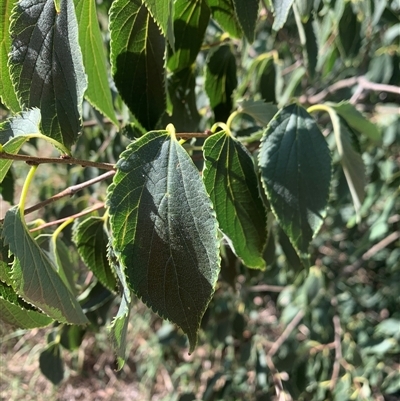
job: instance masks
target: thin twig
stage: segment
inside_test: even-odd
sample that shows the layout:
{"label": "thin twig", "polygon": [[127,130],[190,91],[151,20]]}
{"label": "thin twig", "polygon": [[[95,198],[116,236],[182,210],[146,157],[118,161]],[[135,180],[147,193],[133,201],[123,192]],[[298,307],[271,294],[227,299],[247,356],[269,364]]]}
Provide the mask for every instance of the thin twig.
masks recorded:
{"label": "thin twig", "polygon": [[93,167],[104,170],[114,170],[115,166],[109,163],[93,162],[93,161],[77,159],[69,156],[64,156],[59,158],[51,157],[39,157],[26,155],[16,154],[12,154],[5,152],[0,152],[0,159],[4,159],[18,161],[23,161],[29,164],[36,165],[48,163],[77,165],[81,165],[83,167]]}
{"label": "thin twig", "polygon": [[[94,184],[105,180],[111,177],[115,174],[115,170],[112,170],[92,179],[76,185],[69,187],[57,194],[48,199],[30,207],[24,210],[24,214],[26,215],[38,210],[64,197],[71,196],[83,189],[90,186]],[[5,220],[1,218],[0,223],[1,223]]]}
{"label": "thin twig", "polygon": [[282,286],[268,285],[261,284],[263,285],[258,285],[249,287],[248,290],[250,292],[281,292],[286,287]]}
{"label": "thin twig", "polygon": [[[339,377],[341,363],[342,357],[341,336],[342,332],[340,320],[339,315],[335,315],[333,318],[334,330],[335,357],[331,378],[330,383],[330,390],[333,391],[336,385],[337,381]],[[335,308],[337,304],[337,299],[333,298],[331,303]]]}
{"label": "thin twig", "polygon": [[271,357],[275,355],[275,354],[287,339],[303,318],[304,314],[303,310],[300,310],[286,327],[285,329],[278,339],[274,342],[272,346],[269,350],[267,355]]}
{"label": "thin twig", "polygon": [[282,382],[279,371],[276,368],[273,362],[271,357],[268,355],[266,357],[266,362],[271,372],[278,401],[291,401],[292,399],[290,396],[286,397],[288,395],[284,390]]}
{"label": "thin twig", "polygon": [[76,219],[80,217],[84,216],[94,211],[105,207],[105,206],[104,202],[100,203],[96,203],[91,207],[73,215],[57,220],[56,220],[49,222],[43,224],[30,230],[30,232],[35,232],[54,225],[60,224],[72,218],[72,219]]}

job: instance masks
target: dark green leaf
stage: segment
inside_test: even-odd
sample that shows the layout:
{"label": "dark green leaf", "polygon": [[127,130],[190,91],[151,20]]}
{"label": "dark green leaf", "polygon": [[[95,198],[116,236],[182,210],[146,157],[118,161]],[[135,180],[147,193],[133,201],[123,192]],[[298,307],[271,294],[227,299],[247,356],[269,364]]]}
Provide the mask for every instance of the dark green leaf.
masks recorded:
{"label": "dark green leaf", "polygon": [[49,344],[44,351],[42,351],[39,357],[39,365],[40,369],[44,376],[48,379],[55,385],[59,384],[63,380],[64,376],[64,364],[63,360],[61,356],[61,348],[59,344]]}
{"label": "dark green leaf", "polygon": [[201,319],[213,294],[219,270],[219,257],[217,235],[217,223],[210,200],[207,195],[198,171],[188,155],[175,138],[171,138],[167,131],[149,132],[149,133],[130,145],[122,155],[117,165],[118,170],[113,183],[109,190],[108,200],[111,225],[114,237],[113,247],[125,269],[128,283],[143,301],[161,316],[170,320],[180,326],[189,338],[191,352],[195,347]]}
{"label": "dark green leaf", "polygon": [[5,217],[3,233],[5,245],[9,245],[10,250],[15,256],[12,270],[13,286],[18,295],[28,302],[33,304],[54,319],[65,323],[84,324],[88,322],[80,306],[60,277],[51,261],[41,249],[36,242],[30,235],[23,221],[23,217],[18,207],[14,207],[7,212]]}
{"label": "dark green leaf", "polygon": [[116,280],[109,263],[107,255],[107,247],[109,240],[109,235],[106,233],[104,225],[104,218],[92,216],[77,224],[74,228],[73,238],[81,258],[102,284],[111,291],[115,291]]}
{"label": "dark green leaf", "polygon": [[314,77],[317,64],[318,60],[318,52],[319,52],[317,39],[316,38],[316,34],[314,30],[313,17],[308,18],[306,23],[303,24],[306,40],[305,48],[307,57],[307,65],[308,71],[311,77]]}
{"label": "dark green leaf", "polygon": [[145,3],[150,13],[160,28],[172,48],[175,46],[176,34],[174,31],[174,0],[144,0],[144,4]]}
{"label": "dark green leaf", "polygon": [[122,98],[140,123],[147,129],[153,129],[166,109],[165,93],[164,66],[165,40],[146,7],[140,0],[115,0],[112,5],[110,12],[111,54],[112,73],[117,87]]}
{"label": "dark green leaf", "polygon": [[310,115],[302,107],[295,105],[290,105],[281,110],[270,123],[263,136],[259,157],[259,162],[264,186],[273,211],[279,223],[292,242],[300,257],[306,257],[310,241],[318,231],[325,217],[329,193],[331,177],[331,157],[328,146],[323,135]]}
{"label": "dark green leaf", "polygon": [[200,116],[197,109],[195,88],[196,86],[196,81],[193,69],[189,67],[173,74],[168,79],[168,87],[169,97],[172,107],[172,113],[170,116],[166,115],[163,120],[165,126],[169,123],[173,123],[178,132],[197,132],[200,120]]}
{"label": "dark green leaf", "polygon": [[[6,174],[2,182],[0,179],[0,195],[4,201],[9,202],[12,206],[14,203],[14,186],[15,188],[14,181],[14,175],[12,170],[10,168]],[[1,169],[1,165],[2,163],[0,161],[0,171]],[[1,171],[0,174],[1,176]]]}
{"label": "dark green leaf", "polygon": [[63,347],[71,351],[79,348],[82,342],[84,336],[87,330],[81,326],[73,325],[64,325],[61,330],[60,343]]}
{"label": "dark green leaf", "polygon": [[210,12],[204,0],[177,0],[175,4],[175,18],[174,22],[175,42],[175,51],[169,48],[169,53],[167,66],[172,71],[177,71],[183,68],[191,66],[196,59],[201,47],[210,16]]}
{"label": "dark green leaf", "polygon": [[363,134],[367,136],[371,139],[375,141],[379,141],[381,137],[380,133],[376,125],[367,120],[355,107],[355,106],[345,101],[338,103],[326,103],[331,107],[345,120],[350,127]]}
{"label": "dark green leaf", "polygon": [[237,85],[236,66],[236,61],[231,49],[230,45],[223,45],[211,54],[207,63],[205,78],[205,89],[210,100],[211,107],[214,111],[216,121],[222,121],[226,120],[230,113],[232,108],[232,99],[231,97]]}
{"label": "dark green leaf", "polygon": [[81,108],[83,97],[86,87],[86,78],[83,67],[82,56],[78,41],[78,29],[73,1],[67,0],[60,0],[60,9],[56,10],[54,0],[20,0],[13,11],[10,29],[13,39],[13,44],[10,56],[10,65],[11,77],[21,104],[24,108],[29,107],[38,107],[41,111],[42,117],[41,126],[44,134],[60,142],[69,147],[75,142],[81,129]]}
{"label": "dark green leaf", "polygon": [[273,25],[273,30],[277,31],[281,29],[285,23],[287,19],[290,9],[291,8],[294,1],[295,0],[272,0],[274,8],[274,15],[275,17]]}
{"label": "dark green leaf", "polygon": [[81,47],[88,85],[85,95],[89,102],[108,118],[118,127],[118,121],[113,107],[110,88],[105,60],[106,54],[96,12],[96,4],[95,0],[74,0],[78,22],[79,30],[79,42]]}
{"label": "dark green leaf", "polygon": [[361,38],[360,34],[361,28],[361,23],[358,21],[357,16],[353,11],[351,2],[346,2],[345,9],[339,23],[339,33],[338,37],[345,56],[349,58],[357,56],[359,54],[361,43]]}
{"label": "dark green leaf", "polygon": [[242,38],[242,33],[240,25],[235,12],[232,0],[206,0],[209,7],[211,11],[212,17],[221,27],[224,30],[228,33],[233,37],[238,38]]}
{"label": "dark green leaf", "polygon": [[256,23],[258,14],[259,4],[259,0],[233,0],[234,7],[238,21],[248,41],[251,43],[254,41]]}
{"label": "dark green leaf", "polygon": [[220,131],[206,140],[203,148],[205,163],[203,178],[206,189],[213,203],[221,231],[227,236],[236,255],[241,258],[247,267],[265,269],[265,262],[262,256],[267,237],[266,224],[266,212],[262,201],[259,195],[258,182],[252,159],[246,148],[234,139],[224,131]]}
{"label": "dark green leaf", "polygon": [[[4,123],[0,124],[0,145],[2,145],[2,151],[12,154],[17,154],[23,144],[32,137],[41,136],[39,127],[41,119],[41,115],[39,109],[34,109],[32,110],[24,111]],[[5,159],[0,159],[0,182],[2,182],[6,175],[13,161]]]}
{"label": "dark green leaf", "polygon": [[11,80],[8,65],[8,55],[11,49],[11,38],[9,31],[11,12],[14,6],[17,2],[17,0],[0,1],[0,21],[2,21],[0,31],[0,100],[5,106],[15,113],[19,111],[20,107]]}

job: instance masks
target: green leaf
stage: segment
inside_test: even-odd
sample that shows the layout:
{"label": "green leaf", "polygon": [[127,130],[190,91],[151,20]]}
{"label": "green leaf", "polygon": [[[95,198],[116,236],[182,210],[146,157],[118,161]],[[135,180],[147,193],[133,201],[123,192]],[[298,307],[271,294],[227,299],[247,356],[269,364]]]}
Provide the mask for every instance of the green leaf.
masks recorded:
{"label": "green leaf", "polygon": [[20,111],[20,107],[11,80],[8,65],[8,55],[11,49],[11,38],[9,31],[11,12],[17,0],[0,1],[0,21],[2,21],[0,32],[0,99],[3,104],[14,113]]}
{"label": "green leaf", "polygon": [[26,309],[18,302],[20,300],[17,295],[11,287],[5,284],[0,282],[0,308],[1,312],[0,317],[1,321],[16,327],[24,329],[29,329],[47,326],[53,322],[53,319],[38,311]]}
{"label": "green leaf", "polygon": [[210,105],[216,115],[216,120],[220,121],[225,119],[217,117],[218,113],[224,113],[229,115],[232,108],[232,99],[231,97],[237,85],[236,66],[236,61],[231,49],[230,45],[224,45],[219,47],[216,51],[211,54],[207,63],[205,77],[205,89],[210,101]]}
{"label": "green leaf", "polygon": [[[10,168],[6,174],[4,178],[0,183],[0,196],[4,201],[9,202],[12,206],[14,203],[15,181],[13,172]],[[0,165],[2,164],[0,161]]]}
{"label": "green leaf", "polygon": [[272,0],[274,8],[274,15],[275,17],[272,29],[276,31],[280,30],[282,28],[286,21],[291,7],[294,1],[295,0]]}
{"label": "green leaf", "polygon": [[159,26],[163,34],[166,38],[173,50],[175,46],[176,35],[174,31],[174,0],[143,0],[150,13],[156,22]]}
{"label": "green leaf", "polygon": [[168,60],[167,65],[170,70],[175,72],[192,65],[196,59],[201,47],[210,16],[210,11],[206,4],[205,0],[177,0],[175,4],[175,18],[174,22],[175,42],[175,51],[169,50]]}
{"label": "green leaf", "polygon": [[326,213],[331,177],[331,156],[325,139],[311,116],[301,107],[294,104],[286,107],[280,111],[270,123],[264,134],[259,155],[259,162],[263,184],[273,212],[301,258],[307,257],[309,244],[321,226]]}
{"label": "green leaf", "polygon": [[153,129],[166,109],[164,73],[164,63],[165,41],[158,27],[149,13],[145,5],[139,0],[115,0],[112,5],[110,12],[111,54],[112,73],[117,87],[122,98],[139,122],[147,129]]}
{"label": "green leaf", "polygon": [[104,225],[104,219],[100,217],[92,216],[84,220],[74,227],[73,239],[77,247],[79,253],[82,259],[89,268],[103,285],[110,290],[114,292],[116,285],[116,280],[109,263],[107,255],[107,247],[109,240],[109,236],[106,231]]}
{"label": "green leaf", "polygon": [[[39,109],[31,109],[33,110],[24,111],[0,125],[0,145],[2,145],[2,151],[12,154],[17,154],[23,144],[33,136],[41,135],[39,126],[41,119],[41,114]],[[2,182],[6,175],[13,161],[5,159],[0,159],[0,182]]]}
{"label": "green leaf", "polygon": [[238,21],[248,41],[251,43],[254,41],[255,33],[255,29],[257,20],[259,5],[259,0],[233,0],[234,7]]}
{"label": "green leaf", "polygon": [[83,96],[86,88],[86,78],[83,67],[82,56],[78,41],[78,29],[73,1],[68,0],[60,0],[60,9],[56,10],[54,0],[20,0],[13,11],[10,29],[13,40],[12,50],[10,54],[10,64],[11,78],[15,87],[22,108],[31,107],[37,107],[41,110],[42,118],[41,125],[43,133],[69,147],[75,142],[81,129],[81,112]]}
{"label": "green leaf", "polygon": [[365,135],[374,141],[379,141],[381,137],[380,133],[376,125],[367,120],[355,107],[355,106],[345,101],[338,103],[334,103],[328,102],[325,104],[334,109],[347,123],[350,127],[361,133]]}
{"label": "green leaf", "polygon": [[113,247],[125,269],[128,284],[145,303],[161,316],[177,324],[188,335],[191,352],[195,348],[201,319],[213,294],[219,271],[219,243],[217,239],[217,223],[214,212],[197,169],[189,156],[179,143],[165,131],[156,131],[148,133],[128,147],[117,164],[117,172],[109,189],[108,199],[111,225],[114,237]]}
{"label": "green leaf", "polygon": [[242,38],[242,31],[236,14],[234,10],[233,1],[231,0],[206,0],[209,7],[211,11],[212,17],[221,27],[225,31],[231,36],[237,38]]}
{"label": "green leaf", "polygon": [[338,29],[339,33],[338,38],[340,42],[340,47],[344,54],[342,55],[346,58],[356,57],[359,53],[361,45],[361,24],[353,10],[351,2],[346,2],[345,8],[342,16],[340,19]]}
{"label": "green leaf", "polygon": [[236,255],[242,259],[245,265],[249,267],[262,269],[266,268],[263,256],[263,250],[267,240],[266,219],[266,212],[258,191],[258,180],[252,159],[246,148],[234,139],[223,130],[205,140],[203,149],[205,162],[203,177],[204,184],[214,206],[221,231],[227,236]]}
{"label": "green leaf", "polygon": [[270,121],[278,111],[276,105],[266,103],[263,101],[255,101],[250,99],[248,100],[244,100],[238,103],[240,112],[247,114],[254,118],[259,125],[263,126],[267,126]]}
{"label": "green leaf", "polygon": [[170,116],[166,115],[163,120],[164,127],[169,123],[173,123],[178,132],[197,132],[200,120],[200,116],[197,108],[195,87],[196,89],[196,77],[192,68],[186,68],[175,73],[168,77],[168,85],[169,99],[172,106],[172,113]]}
{"label": "green leaf", "polygon": [[61,346],[57,343],[50,343],[43,352],[42,351],[39,357],[39,366],[41,371],[47,379],[48,379],[55,385],[59,384],[63,380],[64,376],[64,364],[63,360],[61,356]]}
{"label": "green leaf", "polygon": [[3,234],[5,244],[8,244],[11,252],[15,255],[12,271],[12,277],[14,281],[14,288],[18,295],[28,302],[33,304],[54,319],[64,323],[85,324],[88,322],[78,302],[65,285],[55,269],[54,265],[30,235],[23,221],[23,217],[18,207],[14,207],[5,214]]}
{"label": "green leaf", "polygon": [[93,106],[112,121],[117,127],[119,124],[113,106],[106,64],[106,53],[104,48],[102,35],[100,29],[97,17],[95,0],[74,0],[79,28],[79,41],[82,53],[88,84],[85,96]]}

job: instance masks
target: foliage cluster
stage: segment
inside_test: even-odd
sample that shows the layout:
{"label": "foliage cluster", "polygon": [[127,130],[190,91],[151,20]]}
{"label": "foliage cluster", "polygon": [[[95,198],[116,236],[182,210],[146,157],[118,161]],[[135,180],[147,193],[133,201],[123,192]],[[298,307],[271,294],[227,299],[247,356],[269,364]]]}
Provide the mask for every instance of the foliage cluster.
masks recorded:
{"label": "foliage cluster", "polygon": [[[400,6],[396,1],[298,0],[108,0],[12,0],[0,3],[0,94],[5,121],[0,126],[0,189],[3,200],[13,205],[0,222],[0,301],[2,322],[25,329],[50,326],[48,345],[39,356],[41,371],[55,384],[64,378],[62,349],[77,350],[85,334],[108,324],[119,367],[123,368],[129,346],[126,341],[129,322],[138,323],[140,319],[132,313],[139,298],[157,314],[180,327],[187,337],[167,321],[157,330],[157,341],[164,346],[157,359],[171,372],[176,390],[170,399],[233,400],[237,399],[356,400],[378,399],[400,391],[400,326],[398,282],[400,278],[399,225],[399,108]],[[198,341],[213,369],[205,387],[195,386],[205,366],[199,358],[183,364],[182,350],[195,351]],[[30,165],[17,202],[13,198],[23,173],[20,162]],[[37,203],[26,207],[35,183],[39,189]],[[60,192],[53,191],[56,173],[62,180]],[[24,216],[40,210],[39,218],[26,221]],[[38,180],[45,168],[52,182]]]}

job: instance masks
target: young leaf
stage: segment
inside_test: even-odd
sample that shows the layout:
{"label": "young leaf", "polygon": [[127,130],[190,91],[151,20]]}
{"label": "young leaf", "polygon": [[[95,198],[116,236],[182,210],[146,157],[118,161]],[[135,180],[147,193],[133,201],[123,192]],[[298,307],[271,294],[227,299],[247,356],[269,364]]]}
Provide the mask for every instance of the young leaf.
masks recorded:
{"label": "young leaf", "polygon": [[367,120],[353,105],[345,101],[339,103],[335,103],[327,102],[326,104],[337,112],[337,114],[345,120],[350,127],[363,134],[367,136],[374,141],[379,141],[381,136],[378,129],[376,125]]}
{"label": "young leaf", "polygon": [[14,207],[6,213],[4,221],[3,235],[5,244],[9,244],[10,251],[14,254],[15,258],[12,270],[12,277],[14,281],[14,288],[18,295],[28,302],[33,304],[55,320],[65,323],[84,324],[88,322],[78,302],[68,289],[56,271],[52,263],[30,235],[23,221],[23,217],[18,207]]}
{"label": "young leaf", "polygon": [[166,38],[173,50],[175,46],[175,40],[176,36],[174,30],[174,0],[143,0],[147,7],[150,13],[156,22],[160,27],[163,34]]}
{"label": "young leaf", "polygon": [[61,356],[61,346],[57,343],[50,343],[43,352],[42,351],[39,357],[39,366],[41,371],[47,379],[48,379],[55,385],[59,384],[63,380],[64,376],[64,362]]}
{"label": "young leaf", "polygon": [[88,84],[85,96],[93,106],[112,121],[117,126],[119,125],[112,102],[111,94],[106,65],[105,61],[106,53],[104,48],[102,36],[97,18],[95,0],[88,0],[84,1],[78,0],[74,0],[79,28],[79,42],[81,47]]}
{"label": "young leaf", "polygon": [[13,112],[15,113],[19,111],[20,107],[12,84],[8,67],[8,55],[11,49],[11,38],[9,31],[11,12],[17,0],[1,1],[0,4],[0,21],[2,21],[0,29],[0,98],[2,103]]}
{"label": "young leaf", "polygon": [[274,8],[274,15],[275,17],[273,25],[273,30],[277,31],[281,29],[285,23],[287,19],[290,9],[291,8],[294,1],[295,0],[272,0]]}
{"label": "young leaf", "polygon": [[26,309],[20,304],[20,300],[17,295],[11,287],[5,284],[0,282],[0,309],[1,311],[0,318],[2,322],[7,323],[13,326],[24,329],[29,329],[47,326],[53,322],[53,319],[38,311],[31,309]]}
{"label": "young leaf", "polygon": [[[31,109],[33,110],[24,111],[0,125],[0,145],[2,145],[2,151],[12,154],[17,154],[23,144],[33,135],[41,135],[39,126],[41,119],[40,109]],[[3,181],[13,161],[5,159],[0,159],[0,183]]]}
{"label": "young leaf", "polygon": [[113,247],[125,269],[128,284],[143,301],[161,316],[177,324],[188,335],[191,352],[195,347],[201,319],[213,294],[219,271],[219,244],[217,240],[217,221],[199,174],[190,157],[174,137],[164,130],[149,133],[130,145],[122,155],[117,165],[118,170],[109,189],[108,198],[111,225],[114,237]]}
{"label": "young leaf", "polygon": [[158,27],[149,13],[145,5],[139,0],[115,0],[112,5],[110,12],[111,54],[112,73],[117,87],[122,98],[140,123],[147,129],[153,129],[166,109],[164,73],[164,63],[165,41]]}
{"label": "young leaf", "polygon": [[221,27],[224,30],[228,33],[233,37],[238,38],[242,38],[242,31],[236,14],[234,10],[233,1],[231,0],[206,0],[209,7],[211,11],[212,17]]}
{"label": "young leaf", "polygon": [[251,44],[254,40],[255,34],[255,30],[259,6],[259,0],[233,0],[234,7],[237,18],[246,37]]}
{"label": "young leaf", "polygon": [[114,292],[116,285],[116,280],[109,263],[107,255],[107,246],[109,241],[109,237],[106,232],[104,226],[104,219],[99,217],[91,216],[78,224],[74,229],[73,239],[77,247],[79,253],[82,259],[89,268],[103,285],[110,290]]}
{"label": "young leaf", "polygon": [[201,47],[210,16],[210,12],[204,0],[177,0],[175,4],[175,19],[174,23],[175,41],[175,51],[170,50],[169,52],[167,65],[170,70],[176,72],[186,67],[190,67],[196,59]]}
{"label": "young leaf", "polygon": [[232,101],[231,97],[237,85],[236,66],[236,61],[231,49],[230,45],[224,45],[219,47],[216,51],[212,53],[207,63],[205,78],[205,89],[210,101],[210,106],[214,111],[216,121],[225,121],[229,115],[232,108]]}
{"label": "young leaf", "polygon": [[241,258],[247,267],[265,269],[265,262],[262,256],[267,237],[266,224],[266,212],[258,190],[258,181],[253,162],[246,148],[224,131],[221,131],[206,139],[203,149],[205,162],[203,174],[203,181],[214,206],[221,231],[228,237],[237,256]]}
{"label": "young leaf", "polygon": [[280,111],[270,123],[263,136],[259,157],[259,163],[264,187],[274,213],[279,223],[302,258],[308,254],[308,247],[311,240],[318,231],[326,214],[331,178],[331,156],[325,139],[311,116],[301,107],[294,104],[286,107]]}
{"label": "young leaf", "polygon": [[73,1],[67,0],[60,0],[60,9],[56,11],[55,0],[20,0],[13,11],[10,29],[13,40],[12,50],[10,54],[10,68],[12,80],[22,107],[37,107],[41,110],[42,116],[41,126],[44,134],[61,142],[68,148],[75,142],[81,129],[81,106],[87,83],[83,67],[82,56],[78,41],[78,29]]}

